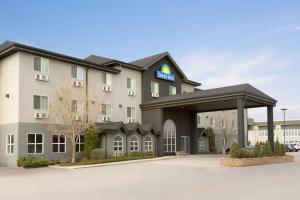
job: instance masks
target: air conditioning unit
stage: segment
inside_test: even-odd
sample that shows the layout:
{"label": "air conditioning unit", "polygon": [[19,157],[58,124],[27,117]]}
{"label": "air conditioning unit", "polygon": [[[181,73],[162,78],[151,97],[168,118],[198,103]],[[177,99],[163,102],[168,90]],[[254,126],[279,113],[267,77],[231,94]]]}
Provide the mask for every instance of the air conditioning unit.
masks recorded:
{"label": "air conditioning unit", "polygon": [[134,123],[135,121],[135,119],[133,118],[128,118],[128,122],[130,123]]}
{"label": "air conditioning unit", "polygon": [[135,91],[133,91],[129,90],[128,93],[129,96],[135,96]]}
{"label": "air conditioning unit", "polygon": [[103,121],[111,121],[111,117],[109,116],[103,116]]}
{"label": "air conditioning unit", "polygon": [[152,97],[158,98],[159,97],[159,93],[152,93]]}
{"label": "air conditioning unit", "polygon": [[82,119],[82,117],[78,115],[76,115],[75,120],[77,121],[81,121]]}
{"label": "air conditioning unit", "polygon": [[38,112],[35,113],[35,118],[37,119],[41,119],[48,118],[48,113]]}
{"label": "air conditioning unit", "polygon": [[112,87],[109,85],[104,85],[103,88],[104,91],[107,92],[111,92],[112,91]]}
{"label": "air conditioning unit", "polygon": [[35,79],[41,81],[48,81],[48,76],[46,75],[39,74],[35,74]]}
{"label": "air conditioning unit", "polygon": [[83,82],[79,80],[74,80],[73,85],[76,87],[82,87],[83,86]]}

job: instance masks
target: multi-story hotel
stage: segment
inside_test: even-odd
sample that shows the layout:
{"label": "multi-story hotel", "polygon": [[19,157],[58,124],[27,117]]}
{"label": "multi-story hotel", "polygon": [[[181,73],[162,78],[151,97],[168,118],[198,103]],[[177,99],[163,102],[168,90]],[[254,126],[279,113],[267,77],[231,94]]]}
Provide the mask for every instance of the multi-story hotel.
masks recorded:
{"label": "multi-story hotel", "polygon": [[[300,144],[300,120],[287,120],[286,122],[282,121],[274,121],[274,140],[279,140],[279,142],[289,144]],[[268,134],[267,123],[265,122],[254,122],[254,120],[249,118],[248,123],[248,138],[249,142],[253,145],[257,142],[264,142],[268,140]]]}
{"label": "multi-story hotel", "polygon": [[[70,156],[70,142],[60,133],[52,134],[45,128],[45,124],[66,125],[52,110],[62,102],[63,97],[54,92],[58,89],[66,88],[71,97],[72,112],[78,113],[78,121],[82,116],[82,109],[86,114],[86,118],[95,123],[99,130],[99,136],[105,156],[116,156],[127,155],[135,151],[153,151],[159,156],[178,152],[195,154],[200,152],[203,146],[200,141],[204,134],[199,134],[201,127],[197,125],[197,113],[226,110],[236,110],[235,121],[238,143],[241,148],[245,145],[245,108],[262,107],[267,107],[268,121],[269,130],[273,127],[273,107],[277,104],[274,99],[248,84],[238,85],[207,90],[195,89],[201,84],[188,79],[169,53],[163,53],[130,62],[125,62],[93,55],[83,59],[76,58],[13,42],[4,42],[0,47],[0,164],[4,166],[15,166],[18,158],[30,155],[43,157],[53,160],[67,160]],[[79,159],[84,148],[84,135],[78,139],[77,149],[77,156]],[[268,138],[273,141],[273,131],[269,131]]]}

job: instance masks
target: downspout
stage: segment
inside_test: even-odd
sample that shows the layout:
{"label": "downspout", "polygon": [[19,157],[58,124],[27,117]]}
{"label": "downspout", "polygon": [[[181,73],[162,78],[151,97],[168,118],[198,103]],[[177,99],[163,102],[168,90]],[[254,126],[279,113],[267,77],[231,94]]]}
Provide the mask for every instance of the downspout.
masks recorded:
{"label": "downspout", "polygon": [[89,70],[91,65],[89,65],[86,69],[86,87],[85,85],[86,89],[85,87],[86,92],[85,90],[86,94],[86,101],[85,99],[86,103],[86,122],[88,122],[89,118],[88,114],[89,116],[89,109],[88,94],[88,80],[89,82],[88,77],[88,70]]}

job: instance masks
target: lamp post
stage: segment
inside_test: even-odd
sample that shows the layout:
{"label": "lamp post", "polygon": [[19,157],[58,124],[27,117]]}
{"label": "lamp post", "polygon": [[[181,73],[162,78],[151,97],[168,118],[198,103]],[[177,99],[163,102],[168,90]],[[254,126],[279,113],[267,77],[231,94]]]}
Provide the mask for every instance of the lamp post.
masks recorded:
{"label": "lamp post", "polygon": [[282,108],[281,111],[283,111],[284,123],[284,135],[283,133],[284,139],[284,145],[285,143],[285,129],[286,123],[285,125],[286,121],[286,111],[289,109],[285,108]]}

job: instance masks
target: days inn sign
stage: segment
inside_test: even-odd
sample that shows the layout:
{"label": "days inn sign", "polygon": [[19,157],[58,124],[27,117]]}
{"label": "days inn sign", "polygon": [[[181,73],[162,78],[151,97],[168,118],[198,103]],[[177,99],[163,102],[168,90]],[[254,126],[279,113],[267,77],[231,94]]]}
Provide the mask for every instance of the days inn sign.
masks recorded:
{"label": "days inn sign", "polygon": [[156,78],[170,81],[175,82],[175,75],[171,74],[171,70],[168,64],[163,64],[160,69],[160,70],[155,72],[155,74]]}

